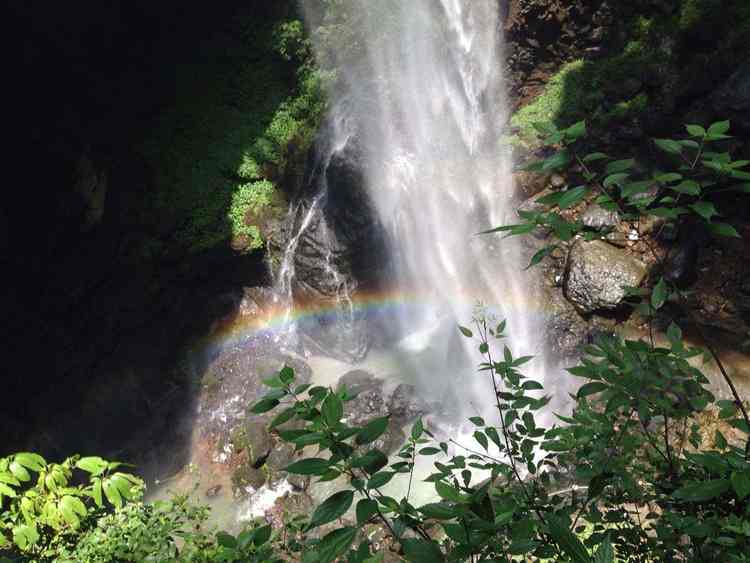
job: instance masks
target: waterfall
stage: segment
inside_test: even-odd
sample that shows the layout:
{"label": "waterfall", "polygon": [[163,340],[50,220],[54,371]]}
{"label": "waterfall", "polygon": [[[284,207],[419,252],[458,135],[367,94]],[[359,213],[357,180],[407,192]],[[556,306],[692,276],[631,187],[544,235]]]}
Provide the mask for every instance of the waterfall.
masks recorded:
{"label": "waterfall", "polygon": [[[480,359],[474,343],[460,336],[457,324],[470,325],[477,302],[508,323],[510,346],[516,355],[541,353],[541,331],[525,307],[529,283],[516,242],[476,236],[477,232],[514,220],[511,154],[500,145],[501,132],[508,118],[503,82],[502,33],[498,0],[348,0],[320,13],[320,2],[304,2],[311,27],[322,25],[314,34],[320,64],[331,64],[338,75],[330,91],[330,119],[356,121],[367,164],[365,172],[366,188],[387,230],[395,269],[395,290],[403,296],[413,296],[426,306],[398,317],[402,354],[416,380],[433,398],[463,403],[475,413],[492,403],[489,382],[475,371]],[[341,146],[345,139],[337,139],[330,146]]]}

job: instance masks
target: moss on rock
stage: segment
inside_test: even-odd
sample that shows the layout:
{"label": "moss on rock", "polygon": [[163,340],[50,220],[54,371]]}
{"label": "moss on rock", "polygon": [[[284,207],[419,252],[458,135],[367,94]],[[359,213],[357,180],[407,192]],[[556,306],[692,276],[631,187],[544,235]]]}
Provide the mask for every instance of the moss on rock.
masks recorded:
{"label": "moss on rock", "polygon": [[511,117],[511,125],[522,144],[534,148],[536,138],[534,123],[553,121],[561,128],[585,118],[594,129],[613,131],[620,124],[629,125],[631,135],[651,132],[672,126],[671,120],[680,121],[679,108],[688,106],[691,100],[707,94],[729,75],[750,53],[750,3],[743,0],[682,0],[671,7],[659,7],[647,2],[628,3],[618,7],[621,34],[612,34],[613,39],[605,47],[603,56],[572,61],[562,65],[548,81],[542,93]]}

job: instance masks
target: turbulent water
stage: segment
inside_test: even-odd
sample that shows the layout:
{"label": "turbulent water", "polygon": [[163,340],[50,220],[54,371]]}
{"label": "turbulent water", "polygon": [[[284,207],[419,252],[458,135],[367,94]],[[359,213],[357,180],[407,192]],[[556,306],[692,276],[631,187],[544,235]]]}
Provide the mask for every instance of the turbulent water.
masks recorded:
{"label": "turbulent water", "polygon": [[476,236],[478,232],[513,220],[511,158],[498,141],[507,118],[502,71],[502,37],[497,0],[424,0],[392,1],[350,0],[339,5],[339,13],[324,18],[307,2],[308,20],[324,24],[316,37],[320,61],[334,67],[338,76],[331,90],[330,120],[356,124],[356,132],[348,128],[331,128],[339,137],[328,144],[335,149],[356,135],[364,151],[366,187],[387,230],[395,269],[395,290],[429,305],[398,317],[405,371],[434,399],[451,400],[459,396],[474,412],[485,409],[489,382],[476,375],[476,343],[460,337],[456,324],[470,325],[477,304],[481,303],[493,314],[508,321],[511,347],[516,354],[540,354],[540,330],[525,307],[527,289],[517,248],[512,241]]}

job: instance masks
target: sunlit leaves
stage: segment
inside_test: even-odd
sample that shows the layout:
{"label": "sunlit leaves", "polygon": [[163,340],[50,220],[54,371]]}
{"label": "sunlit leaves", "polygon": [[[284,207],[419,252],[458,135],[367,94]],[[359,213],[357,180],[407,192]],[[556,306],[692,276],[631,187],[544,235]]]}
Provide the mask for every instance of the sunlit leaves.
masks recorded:
{"label": "sunlit leaves", "polygon": [[319,505],[314,511],[308,526],[311,529],[331,522],[343,516],[349,509],[353,503],[354,495],[353,491],[349,490],[346,490],[335,493]]}
{"label": "sunlit leaves", "polygon": [[654,141],[656,146],[663,151],[671,154],[678,155],[682,153],[683,148],[681,144],[676,141],[669,139],[655,139]]}

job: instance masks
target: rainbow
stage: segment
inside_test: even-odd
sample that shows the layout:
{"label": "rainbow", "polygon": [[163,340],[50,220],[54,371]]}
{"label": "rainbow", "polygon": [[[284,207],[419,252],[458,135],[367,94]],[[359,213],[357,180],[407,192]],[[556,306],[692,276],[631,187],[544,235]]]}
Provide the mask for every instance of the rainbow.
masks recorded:
{"label": "rainbow", "polygon": [[[301,326],[316,324],[329,324],[335,322],[341,315],[342,305],[331,300],[296,302],[291,311],[282,303],[266,302],[245,310],[242,306],[230,315],[217,321],[200,344],[212,348],[223,348],[239,344],[259,335],[273,336],[282,333],[291,322]],[[358,318],[379,317],[386,319],[395,319],[401,315],[415,315],[428,310],[434,310],[437,302],[426,294],[398,292],[366,292],[358,291],[351,298],[351,306],[354,313]],[[453,303],[467,310],[467,319],[466,324],[470,324],[471,311],[481,302],[490,309],[494,308],[475,294],[468,293],[453,299]],[[536,314],[544,313],[540,304],[526,300],[517,300],[512,306]]]}

